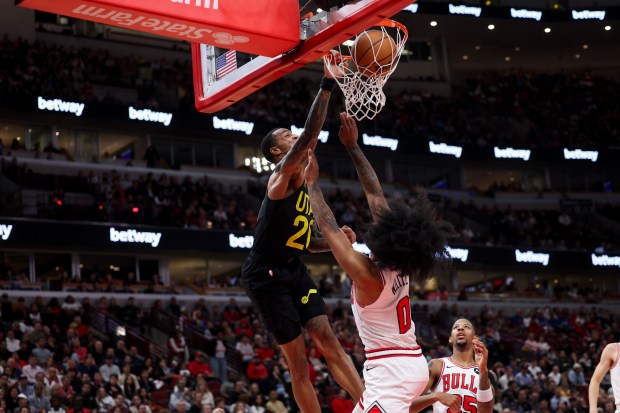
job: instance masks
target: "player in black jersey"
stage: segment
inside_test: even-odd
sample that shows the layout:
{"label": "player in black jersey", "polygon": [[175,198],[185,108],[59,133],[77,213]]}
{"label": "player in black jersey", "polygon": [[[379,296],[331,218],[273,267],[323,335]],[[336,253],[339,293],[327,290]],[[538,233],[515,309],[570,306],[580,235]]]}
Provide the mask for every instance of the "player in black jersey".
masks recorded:
{"label": "player in black jersey", "polygon": [[[299,256],[304,251],[316,252],[329,251],[329,245],[322,237],[318,237],[303,173],[303,168],[309,148],[315,149],[326,115],[329,98],[336,84],[327,67],[320,89],[311,108],[302,133],[298,137],[286,128],[277,128],[267,134],[261,145],[264,157],[277,165],[268,181],[267,192],[259,213],[252,251],[241,269],[246,292],[258,309],[268,328],[282,348],[290,369],[295,400],[303,413],[319,413],[321,410],[310,378],[302,327],[306,329],[319,351],[325,358],[334,378],[355,400],[359,399],[363,391],[363,384],[349,356],[344,352],[329,326],[324,302],[304,263]],[[349,227],[342,227],[351,242],[355,242],[355,235]],[[338,58],[336,52],[332,52],[332,58]]]}

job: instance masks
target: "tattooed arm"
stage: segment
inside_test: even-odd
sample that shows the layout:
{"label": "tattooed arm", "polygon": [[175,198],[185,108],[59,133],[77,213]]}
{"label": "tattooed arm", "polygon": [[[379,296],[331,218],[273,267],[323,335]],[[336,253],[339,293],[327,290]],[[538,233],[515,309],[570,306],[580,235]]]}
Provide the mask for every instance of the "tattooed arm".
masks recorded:
{"label": "tattooed arm", "polygon": [[373,216],[373,221],[377,221],[382,210],[389,208],[376,174],[373,168],[357,143],[358,135],[357,127],[354,119],[345,113],[341,113],[340,117],[342,124],[339,134],[340,139],[352,159],[359,179],[364,189],[372,216]]}
{"label": "tattooed arm", "polygon": [[315,218],[336,259],[340,265],[351,278],[356,286],[357,298],[361,305],[367,305],[375,301],[382,289],[382,283],[378,269],[370,258],[354,250],[350,241],[345,234],[338,226],[333,213],[325,201],[321,190],[318,185],[318,166],[315,158],[311,150],[308,150],[309,158],[305,173],[305,177],[310,195],[310,200]]}
{"label": "tattooed arm", "polygon": [[[270,199],[281,199],[285,197],[291,180],[299,178],[298,185],[301,185],[301,172],[303,165],[307,158],[307,150],[315,148],[326,117],[329,99],[332,91],[321,88],[316,96],[310,110],[302,132],[299,137],[284,157],[275,167],[273,176],[268,183],[268,194]],[[332,78],[332,82],[335,82],[331,76],[329,70],[325,67],[325,77]],[[332,52],[333,55],[338,53]]]}
{"label": "tattooed arm", "polygon": [[[308,251],[312,253],[325,252],[330,251],[330,247],[328,242],[319,229],[315,221],[311,227],[311,236],[310,243],[308,247]],[[352,244],[356,242],[356,235],[354,231],[346,225],[340,228],[345,234],[349,240],[350,243]]]}

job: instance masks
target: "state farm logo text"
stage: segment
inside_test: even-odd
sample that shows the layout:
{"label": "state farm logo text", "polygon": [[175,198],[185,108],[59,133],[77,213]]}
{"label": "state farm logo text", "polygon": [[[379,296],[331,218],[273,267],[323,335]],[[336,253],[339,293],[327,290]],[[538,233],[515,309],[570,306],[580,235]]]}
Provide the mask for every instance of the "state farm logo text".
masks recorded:
{"label": "state farm logo text", "polygon": [[[94,6],[89,6],[83,4],[73,9],[73,13],[78,17],[83,16],[87,19],[92,19],[102,21],[107,24],[131,28],[148,31],[158,34],[183,38],[190,40],[202,39],[209,35],[214,39],[216,43],[230,45],[236,43],[246,43],[251,40],[245,36],[235,36],[226,32],[213,32],[213,30],[206,28],[201,28],[191,25],[164,19],[149,17],[142,15]],[[214,1],[209,3],[211,5],[218,3]],[[186,4],[186,0],[183,0],[182,6]],[[198,5],[198,0],[194,1]]]}
{"label": "state farm logo text", "polygon": [[208,0],[171,0],[172,3],[178,3],[184,5],[193,5],[196,7],[206,8],[209,9],[218,10],[219,8],[219,0],[212,0],[214,1]]}

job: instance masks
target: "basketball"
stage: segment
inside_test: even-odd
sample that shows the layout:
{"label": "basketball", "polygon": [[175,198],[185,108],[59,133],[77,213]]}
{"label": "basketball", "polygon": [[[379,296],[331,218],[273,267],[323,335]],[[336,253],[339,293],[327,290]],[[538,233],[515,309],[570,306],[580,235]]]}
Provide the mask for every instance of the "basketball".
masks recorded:
{"label": "basketball", "polygon": [[351,50],[351,54],[359,72],[366,76],[371,76],[385,73],[391,70],[393,62],[397,56],[398,50],[396,43],[391,36],[381,30],[369,30],[358,35]]}

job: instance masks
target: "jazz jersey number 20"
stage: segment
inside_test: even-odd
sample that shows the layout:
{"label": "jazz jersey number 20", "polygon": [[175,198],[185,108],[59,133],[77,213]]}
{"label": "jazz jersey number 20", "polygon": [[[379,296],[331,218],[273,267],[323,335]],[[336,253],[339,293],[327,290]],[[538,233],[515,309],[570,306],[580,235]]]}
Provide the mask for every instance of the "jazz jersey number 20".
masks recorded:
{"label": "jazz jersey number 20", "polygon": [[309,195],[304,191],[300,191],[295,207],[297,212],[300,213],[295,218],[293,225],[301,228],[290,237],[287,239],[286,246],[297,249],[302,250],[302,251],[308,248],[310,242],[312,230],[312,226],[315,222],[312,218],[312,210],[309,199]]}

